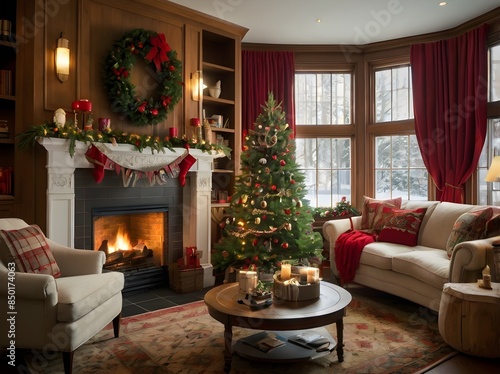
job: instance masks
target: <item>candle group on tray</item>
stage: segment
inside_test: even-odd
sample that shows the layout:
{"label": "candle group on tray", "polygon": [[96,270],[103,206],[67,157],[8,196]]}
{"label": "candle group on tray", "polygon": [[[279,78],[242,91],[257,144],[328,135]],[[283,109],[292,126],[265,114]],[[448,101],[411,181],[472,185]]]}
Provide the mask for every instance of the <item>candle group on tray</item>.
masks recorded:
{"label": "candle group on tray", "polygon": [[292,277],[301,283],[318,283],[320,279],[319,276],[319,269],[314,267],[307,267],[305,266],[295,267],[295,272],[298,268],[298,273],[292,273],[292,266],[289,264],[282,264],[281,267],[280,280],[285,282],[290,280]]}

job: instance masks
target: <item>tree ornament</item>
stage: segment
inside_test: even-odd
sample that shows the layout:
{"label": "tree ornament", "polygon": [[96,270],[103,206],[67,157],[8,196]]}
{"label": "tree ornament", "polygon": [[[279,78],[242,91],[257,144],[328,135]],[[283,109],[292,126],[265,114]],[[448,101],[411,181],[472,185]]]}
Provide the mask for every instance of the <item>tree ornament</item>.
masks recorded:
{"label": "tree ornament", "polygon": [[267,206],[267,202],[264,200],[262,200],[260,205],[261,205],[262,208],[266,208]]}
{"label": "tree ornament", "polygon": [[259,225],[261,222],[261,218],[260,217],[256,217],[255,220],[255,224]]}
{"label": "tree ornament", "polygon": [[242,195],[241,197],[241,201],[244,205],[245,204],[247,203],[248,195]]}
{"label": "tree ornament", "polygon": [[289,246],[290,245],[286,242],[285,242],[283,243],[282,244],[282,248],[287,249]]}
{"label": "tree ornament", "polygon": [[280,163],[280,164],[282,167],[286,165],[286,161],[285,160],[281,160]]}
{"label": "tree ornament", "polygon": [[[138,126],[155,125],[166,120],[168,112],[172,110],[182,97],[182,66],[175,51],[171,49],[165,38],[164,34],[159,34],[155,32],[142,29],[134,29],[113,43],[113,48],[106,58],[104,65],[104,85],[114,111],[124,115],[130,119],[133,124]],[[130,73],[138,60],[144,60],[148,63],[147,70],[151,76],[149,81],[154,83],[156,92],[148,98],[140,98],[130,78]]]}
{"label": "tree ornament", "polygon": [[263,165],[265,165],[267,163],[267,159],[263,158],[261,158],[260,160],[259,158],[259,163]]}

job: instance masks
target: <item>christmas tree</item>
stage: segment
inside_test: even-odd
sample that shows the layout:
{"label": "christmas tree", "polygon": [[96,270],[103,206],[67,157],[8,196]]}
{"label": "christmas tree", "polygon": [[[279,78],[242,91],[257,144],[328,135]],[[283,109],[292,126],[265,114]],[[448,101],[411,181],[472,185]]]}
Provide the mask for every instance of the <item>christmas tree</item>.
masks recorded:
{"label": "christmas tree", "polygon": [[304,199],[306,195],[305,177],[298,169],[295,157],[295,145],[292,130],[286,122],[285,117],[280,105],[275,102],[272,92],[255,122],[254,127],[245,138],[241,161],[241,173],[237,178],[230,206],[227,210],[227,218],[221,222],[222,237],[214,246],[212,261],[215,268],[222,270],[230,266],[239,266],[245,269],[255,269],[274,272],[283,261],[297,262],[314,257],[319,259],[322,249],[322,236],[312,230],[313,216],[308,200]]}

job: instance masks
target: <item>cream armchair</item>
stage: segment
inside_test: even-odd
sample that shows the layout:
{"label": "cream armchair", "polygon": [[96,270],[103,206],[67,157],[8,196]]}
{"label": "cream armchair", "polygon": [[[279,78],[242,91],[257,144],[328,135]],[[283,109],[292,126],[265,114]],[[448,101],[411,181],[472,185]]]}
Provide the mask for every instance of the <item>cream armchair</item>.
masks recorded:
{"label": "cream armchair", "polygon": [[[62,351],[65,373],[71,373],[74,351],[110,323],[113,322],[114,334],[118,338],[122,305],[122,291],[124,284],[124,275],[118,272],[102,272],[105,256],[104,252],[72,249],[58,244],[46,238],[47,242],[61,272],[61,276],[55,279],[52,275],[21,272],[13,272],[14,263],[5,240],[0,235],[0,321],[0,346],[8,348],[9,353],[14,349],[32,349],[39,350],[42,356],[54,351]],[[0,219],[0,230],[18,230],[29,226],[25,221],[15,218]]]}

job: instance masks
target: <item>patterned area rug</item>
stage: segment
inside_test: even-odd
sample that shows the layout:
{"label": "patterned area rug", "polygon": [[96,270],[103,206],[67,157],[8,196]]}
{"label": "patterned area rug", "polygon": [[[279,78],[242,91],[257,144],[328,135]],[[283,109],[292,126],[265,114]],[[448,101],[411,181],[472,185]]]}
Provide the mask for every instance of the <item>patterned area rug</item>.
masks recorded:
{"label": "patterned area rug", "polygon": [[[314,361],[289,364],[269,364],[252,362],[234,355],[231,373],[280,373],[284,372],[305,373],[414,373],[451,353],[453,349],[443,342],[437,327],[437,315],[427,309],[399,298],[365,288],[351,286],[348,290],[353,294],[353,300],[347,309],[347,315],[344,319],[344,362],[338,363],[335,351]],[[223,373],[223,325],[208,315],[205,303],[201,301],[185,305],[161,310],[123,319],[120,338],[114,339],[111,327],[104,330],[75,352],[73,373],[113,373],[117,374],[134,373],[148,374],[159,373]],[[60,354],[44,356],[42,352],[26,352],[25,357],[32,373],[63,373],[62,360]],[[233,328],[233,341],[256,332],[248,329]],[[327,327],[332,336],[336,337],[335,324]]]}

